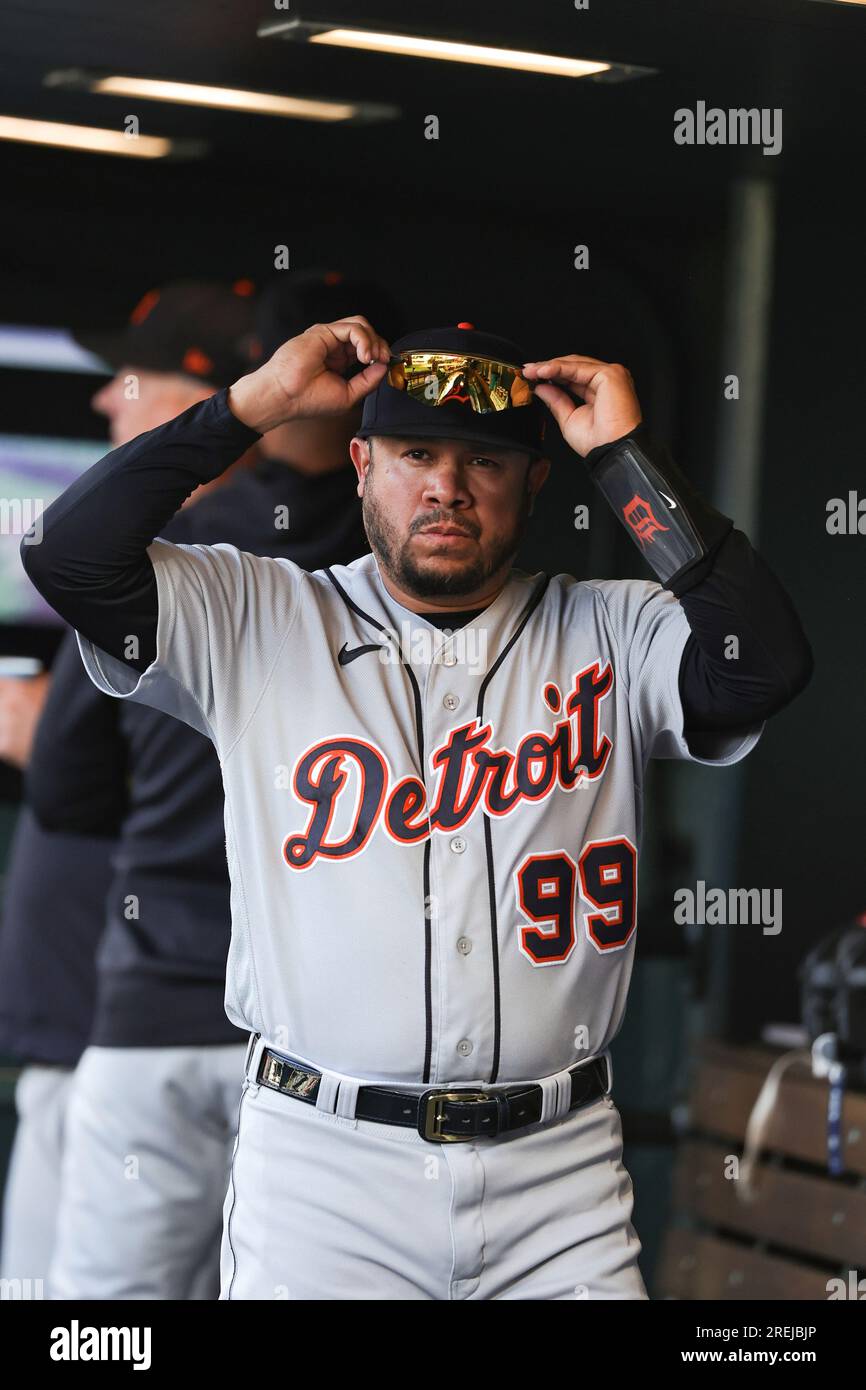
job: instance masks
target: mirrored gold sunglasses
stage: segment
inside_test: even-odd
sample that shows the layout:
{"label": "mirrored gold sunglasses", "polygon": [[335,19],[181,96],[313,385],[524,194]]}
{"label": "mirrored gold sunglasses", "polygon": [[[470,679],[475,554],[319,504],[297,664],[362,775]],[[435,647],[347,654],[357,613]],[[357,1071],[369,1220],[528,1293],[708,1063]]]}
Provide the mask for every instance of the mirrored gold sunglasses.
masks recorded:
{"label": "mirrored gold sunglasses", "polygon": [[523,376],[519,366],[480,356],[434,350],[411,349],[395,354],[390,360],[387,381],[394,388],[405,392],[414,400],[433,407],[454,403],[468,403],[476,413],[483,414],[530,405],[532,398],[532,387]]}

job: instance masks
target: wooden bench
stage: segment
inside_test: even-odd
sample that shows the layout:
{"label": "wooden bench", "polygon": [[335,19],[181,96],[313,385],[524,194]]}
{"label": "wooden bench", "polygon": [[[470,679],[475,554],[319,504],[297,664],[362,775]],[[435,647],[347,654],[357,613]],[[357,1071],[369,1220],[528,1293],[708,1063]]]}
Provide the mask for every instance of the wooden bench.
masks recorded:
{"label": "wooden bench", "polygon": [[709,1041],[702,1046],[691,1088],[688,1132],[677,1149],[672,1196],[672,1222],[666,1234],[654,1285],[655,1298],[692,1299],[826,1300],[830,1297],[866,1297],[866,1092],[846,1090],[841,1121],[844,1171],[839,1177],[829,1176],[826,1158],[827,1083],[813,1079],[808,1065],[795,1064],[785,1073],[754,1176],[755,1194],[751,1202],[742,1202],[737,1191],[737,1161],[742,1157],[747,1121],[771,1065],[781,1053],[768,1047],[737,1047]]}

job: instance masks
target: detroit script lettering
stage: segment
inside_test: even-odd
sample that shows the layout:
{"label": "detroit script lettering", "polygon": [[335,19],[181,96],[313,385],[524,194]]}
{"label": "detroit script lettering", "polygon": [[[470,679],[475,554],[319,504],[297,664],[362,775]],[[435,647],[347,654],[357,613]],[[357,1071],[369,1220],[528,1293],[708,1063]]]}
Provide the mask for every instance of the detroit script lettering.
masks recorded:
{"label": "detroit script lettering", "polygon": [[[505,817],[521,802],[543,800],[556,786],[569,791],[580,782],[594,781],[602,775],[613,746],[607,735],[599,736],[600,704],[613,687],[612,665],[596,660],[576,674],[566,699],[553,681],[545,683],[541,697],[550,712],[563,714],[550,733],[529,731],[515,750],[492,747],[493,725],[472,720],[453,729],[444,745],[433,750],[430,761],[435,775],[430,808],[424,783],[416,776],[405,776],[392,785],[386,759],[376,744],[363,739],[337,736],[316,742],[298,757],[291,785],[297,799],[311,808],[305,832],[288,836],[283,847],[284,861],[294,869],[307,869],[320,857],[347,859],[363,851],[378,823],[393,841],[409,845],[421,842],[436,830],[449,832],[465,824],[481,805],[490,816]],[[358,769],[361,790],[349,834],[337,842],[329,837],[337,806],[350,780],[347,764]]]}

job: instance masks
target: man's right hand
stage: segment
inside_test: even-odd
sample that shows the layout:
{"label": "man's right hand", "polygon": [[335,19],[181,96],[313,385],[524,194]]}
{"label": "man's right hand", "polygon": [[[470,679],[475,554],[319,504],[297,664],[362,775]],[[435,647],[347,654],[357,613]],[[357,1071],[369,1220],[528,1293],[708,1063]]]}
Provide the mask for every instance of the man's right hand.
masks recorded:
{"label": "man's right hand", "polygon": [[[316,324],[281,346],[266,363],[231,386],[227,400],[232,413],[244,424],[262,434],[294,419],[339,415],[347,412],[375,388],[382,379],[390,356],[389,346],[364,317],[357,315],[328,324]],[[357,362],[365,365],[363,371],[347,380],[344,373]]]}
{"label": "man's right hand", "polygon": [[48,694],[50,683],[50,673],[44,672],[32,677],[0,677],[0,760],[23,770],[29,761],[36,730]]}

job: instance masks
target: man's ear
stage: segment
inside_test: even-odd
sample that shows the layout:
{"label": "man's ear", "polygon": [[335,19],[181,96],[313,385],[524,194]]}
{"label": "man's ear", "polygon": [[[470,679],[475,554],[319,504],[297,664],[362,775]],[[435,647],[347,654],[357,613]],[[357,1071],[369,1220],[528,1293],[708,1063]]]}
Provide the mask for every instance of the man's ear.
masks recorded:
{"label": "man's ear", "polygon": [[532,460],[527,471],[527,488],[530,498],[529,515],[533,511],[535,499],[546,481],[550,471],[550,460],[546,458],[537,458]]}
{"label": "man's ear", "polygon": [[363,498],[366,475],[371,463],[371,449],[369,441],[356,436],[351,439],[349,447],[350,455],[358,477],[357,495]]}

